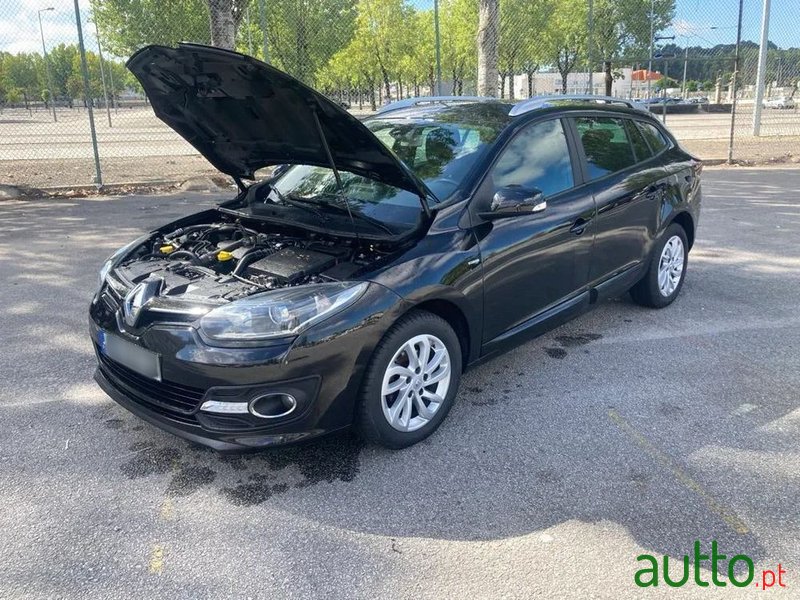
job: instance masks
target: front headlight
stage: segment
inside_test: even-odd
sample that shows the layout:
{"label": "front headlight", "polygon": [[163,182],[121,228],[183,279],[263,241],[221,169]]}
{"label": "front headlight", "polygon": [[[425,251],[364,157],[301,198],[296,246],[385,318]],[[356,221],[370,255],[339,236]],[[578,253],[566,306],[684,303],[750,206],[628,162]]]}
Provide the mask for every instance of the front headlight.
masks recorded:
{"label": "front headlight", "polygon": [[368,283],[341,282],[337,283],[314,284],[276,290],[248,297],[210,311],[199,321],[203,335],[213,340],[236,341],[258,340],[295,334],[302,329],[339,311],[355,302],[366,290]]}
{"label": "front headlight", "polygon": [[120,260],[132,250],[136,247],[143,243],[149,238],[150,234],[147,234],[138,238],[132,242],[116,250],[103,264],[99,272],[99,285],[101,288],[105,281],[107,276]]}

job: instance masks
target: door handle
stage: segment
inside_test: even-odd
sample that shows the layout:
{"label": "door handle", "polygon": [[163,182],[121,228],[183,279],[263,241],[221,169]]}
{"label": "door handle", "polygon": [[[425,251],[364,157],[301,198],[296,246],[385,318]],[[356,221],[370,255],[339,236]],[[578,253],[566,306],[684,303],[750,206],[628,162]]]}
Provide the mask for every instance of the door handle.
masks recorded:
{"label": "door handle", "polygon": [[593,219],[585,219],[581,217],[576,220],[569,230],[572,233],[576,235],[582,235]]}

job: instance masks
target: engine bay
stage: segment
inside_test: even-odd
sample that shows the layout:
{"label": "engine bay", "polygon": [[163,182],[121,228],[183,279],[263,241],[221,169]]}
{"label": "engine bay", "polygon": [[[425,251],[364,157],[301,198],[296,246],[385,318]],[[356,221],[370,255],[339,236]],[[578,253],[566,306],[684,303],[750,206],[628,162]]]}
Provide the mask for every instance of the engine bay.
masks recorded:
{"label": "engine bay", "polygon": [[305,284],[343,281],[357,276],[393,254],[392,247],[382,247],[378,244],[281,227],[269,223],[256,221],[244,223],[240,220],[220,213],[220,220],[207,223],[192,224],[173,230],[164,230],[155,235],[125,258],[115,269],[116,276],[133,286],[152,276],[163,278],[164,284],[161,295],[184,298],[188,300],[232,300],[258,292]]}

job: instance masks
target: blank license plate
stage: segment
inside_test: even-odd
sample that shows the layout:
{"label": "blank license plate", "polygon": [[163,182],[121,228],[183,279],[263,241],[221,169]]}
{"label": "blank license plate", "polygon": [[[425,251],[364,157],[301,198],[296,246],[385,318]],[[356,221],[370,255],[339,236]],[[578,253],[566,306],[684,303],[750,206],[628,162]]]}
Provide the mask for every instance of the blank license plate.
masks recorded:
{"label": "blank license plate", "polygon": [[98,339],[100,352],[111,359],[146,377],[161,381],[160,355],[134,344],[120,337],[104,331],[98,331]]}

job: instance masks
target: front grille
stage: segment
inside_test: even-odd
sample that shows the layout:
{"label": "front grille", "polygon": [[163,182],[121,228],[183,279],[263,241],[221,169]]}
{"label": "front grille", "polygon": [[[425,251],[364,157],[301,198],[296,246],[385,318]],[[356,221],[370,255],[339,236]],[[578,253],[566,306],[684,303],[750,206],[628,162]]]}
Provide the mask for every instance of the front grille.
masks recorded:
{"label": "front grille", "polygon": [[125,391],[130,398],[143,406],[176,420],[187,423],[197,423],[194,415],[204,395],[205,390],[162,380],[158,381],[145,377],[107,357],[101,353],[98,353],[101,370],[106,377],[115,385]]}

